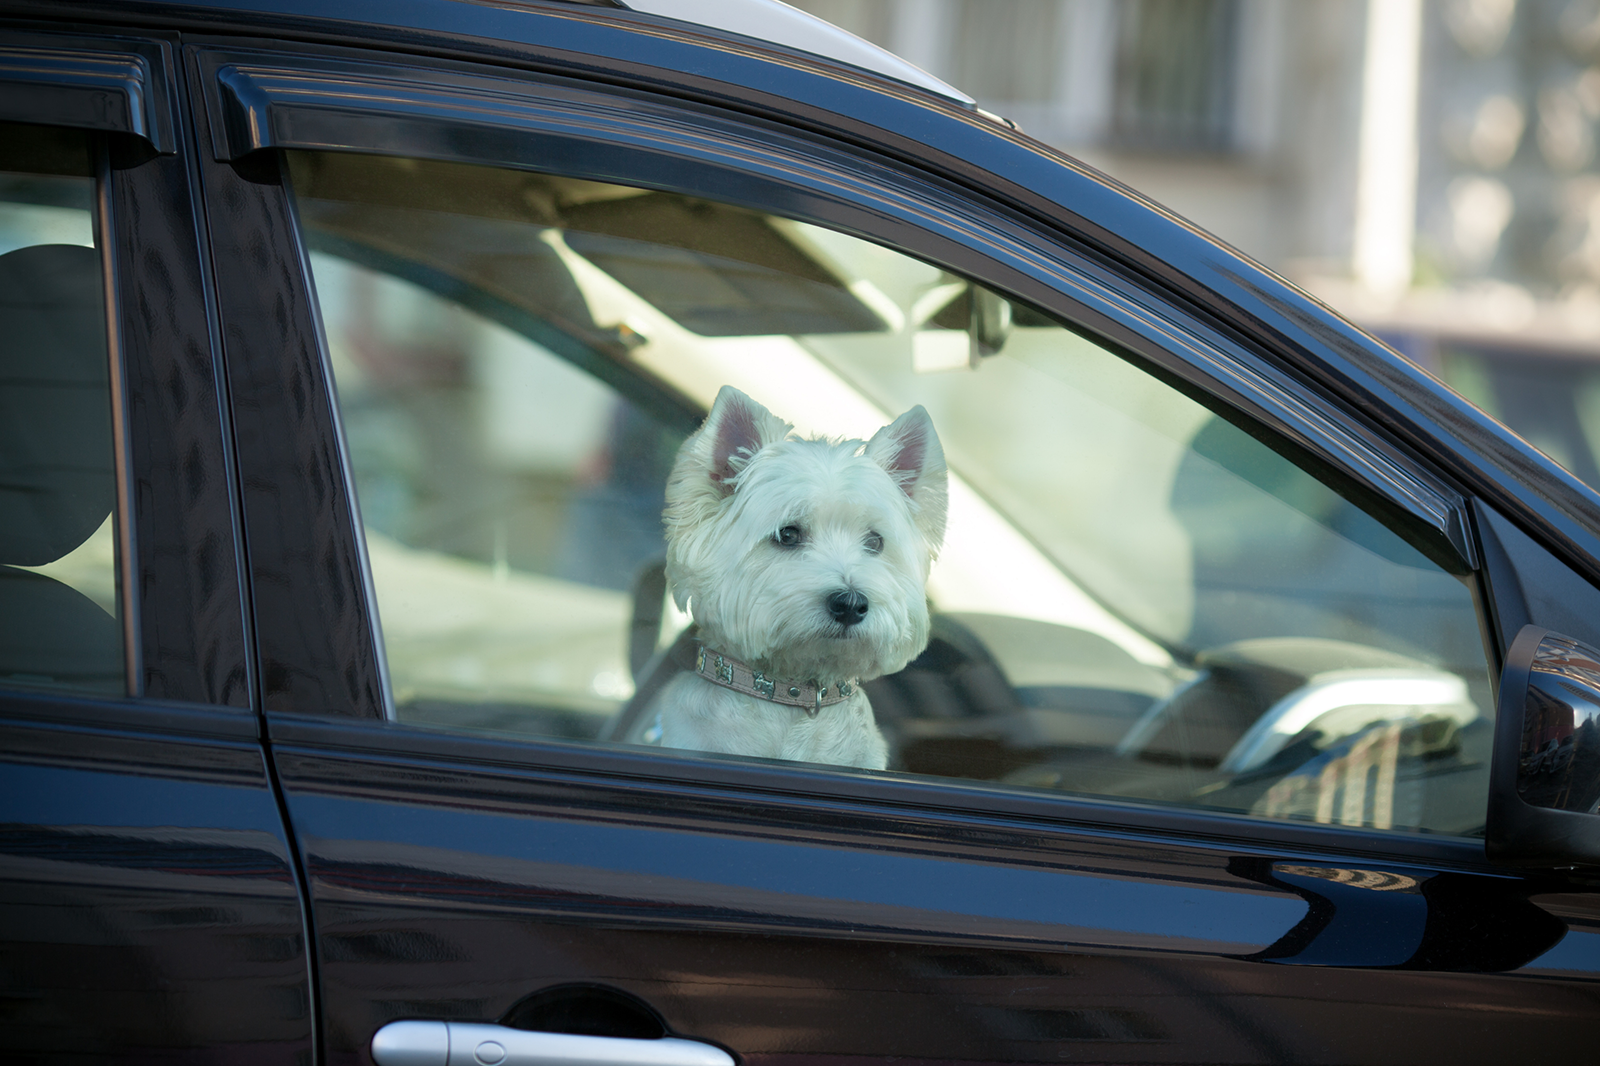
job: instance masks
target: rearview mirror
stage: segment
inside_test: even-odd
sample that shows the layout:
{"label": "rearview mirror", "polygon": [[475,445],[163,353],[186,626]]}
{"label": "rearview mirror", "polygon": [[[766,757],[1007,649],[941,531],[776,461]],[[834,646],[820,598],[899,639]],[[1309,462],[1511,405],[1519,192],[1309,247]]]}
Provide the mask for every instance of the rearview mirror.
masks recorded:
{"label": "rearview mirror", "polygon": [[1013,320],[1012,305],[1007,299],[984,287],[975,284],[970,286],[971,311],[968,329],[971,347],[971,364],[976,366],[980,360],[998,354],[1004,346],[1010,335]]}
{"label": "rearview mirror", "polygon": [[914,329],[913,366],[920,374],[978,367],[983,359],[999,354],[1010,337],[1015,309],[1008,299],[977,283],[954,280],[942,282],[924,293],[910,311]]}
{"label": "rearview mirror", "polygon": [[1549,867],[1600,863],[1600,703],[1600,651],[1539,626],[1524,626],[1508,653],[1500,684],[1486,838],[1489,859],[1511,865]]}

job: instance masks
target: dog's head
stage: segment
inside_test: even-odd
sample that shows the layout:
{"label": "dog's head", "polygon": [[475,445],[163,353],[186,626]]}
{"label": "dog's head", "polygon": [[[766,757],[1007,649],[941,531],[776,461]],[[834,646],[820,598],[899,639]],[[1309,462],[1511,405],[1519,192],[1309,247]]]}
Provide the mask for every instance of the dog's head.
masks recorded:
{"label": "dog's head", "polygon": [[689,608],[708,644],[781,674],[819,679],[872,678],[898,670],[927,645],[929,624],[924,588],[931,562],[942,542],[947,508],[947,474],[941,446],[925,409],[916,406],[866,441],[803,440],[791,435],[791,427],[735,388],[723,387],[701,429],[683,444],[666,488],[667,574],[680,608]]}

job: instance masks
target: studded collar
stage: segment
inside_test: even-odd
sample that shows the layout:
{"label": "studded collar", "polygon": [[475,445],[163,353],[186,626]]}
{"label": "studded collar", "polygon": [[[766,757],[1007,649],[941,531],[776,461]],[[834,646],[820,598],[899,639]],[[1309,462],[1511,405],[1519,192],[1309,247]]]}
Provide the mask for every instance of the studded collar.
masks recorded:
{"label": "studded collar", "polygon": [[854,694],[855,684],[849,681],[840,681],[831,686],[815,682],[766,676],[738,660],[699,645],[695,662],[695,672],[713,683],[743,694],[776,703],[799,708],[814,717],[822,708],[844,702]]}

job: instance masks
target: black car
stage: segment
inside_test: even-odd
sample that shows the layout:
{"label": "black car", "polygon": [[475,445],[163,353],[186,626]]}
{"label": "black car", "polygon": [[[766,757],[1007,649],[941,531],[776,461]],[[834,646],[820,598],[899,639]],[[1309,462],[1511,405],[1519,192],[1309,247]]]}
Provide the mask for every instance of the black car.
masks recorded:
{"label": "black car", "polygon": [[[7,1062],[496,1063],[802,1066],[977,1062],[1493,1062],[1594,1054],[1600,1023],[1600,496],[1434,380],[1230,248],[857,41],[838,58],[614,4],[521,0],[229,0],[74,4],[0,0],[0,1000]],[[951,464],[949,535],[929,582],[931,643],[903,672],[865,682],[891,757],[885,772],[674,750],[661,745],[652,699],[693,657],[696,630],[663,578],[661,504],[673,458],[722,385],[736,386],[805,432],[857,438],[921,403]],[[765,4],[805,48],[827,31]]]}

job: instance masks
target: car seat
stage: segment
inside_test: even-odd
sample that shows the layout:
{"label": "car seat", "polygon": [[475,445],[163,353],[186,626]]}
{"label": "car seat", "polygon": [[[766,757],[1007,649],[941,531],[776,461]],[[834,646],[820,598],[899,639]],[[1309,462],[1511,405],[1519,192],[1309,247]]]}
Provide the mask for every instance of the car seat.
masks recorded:
{"label": "car seat", "polygon": [[99,254],[90,247],[38,244],[0,255],[0,685],[42,686],[119,695],[125,691],[121,630],[109,612],[71,586],[25,569],[56,561],[83,544],[103,523],[113,508],[115,493],[104,302]]}

